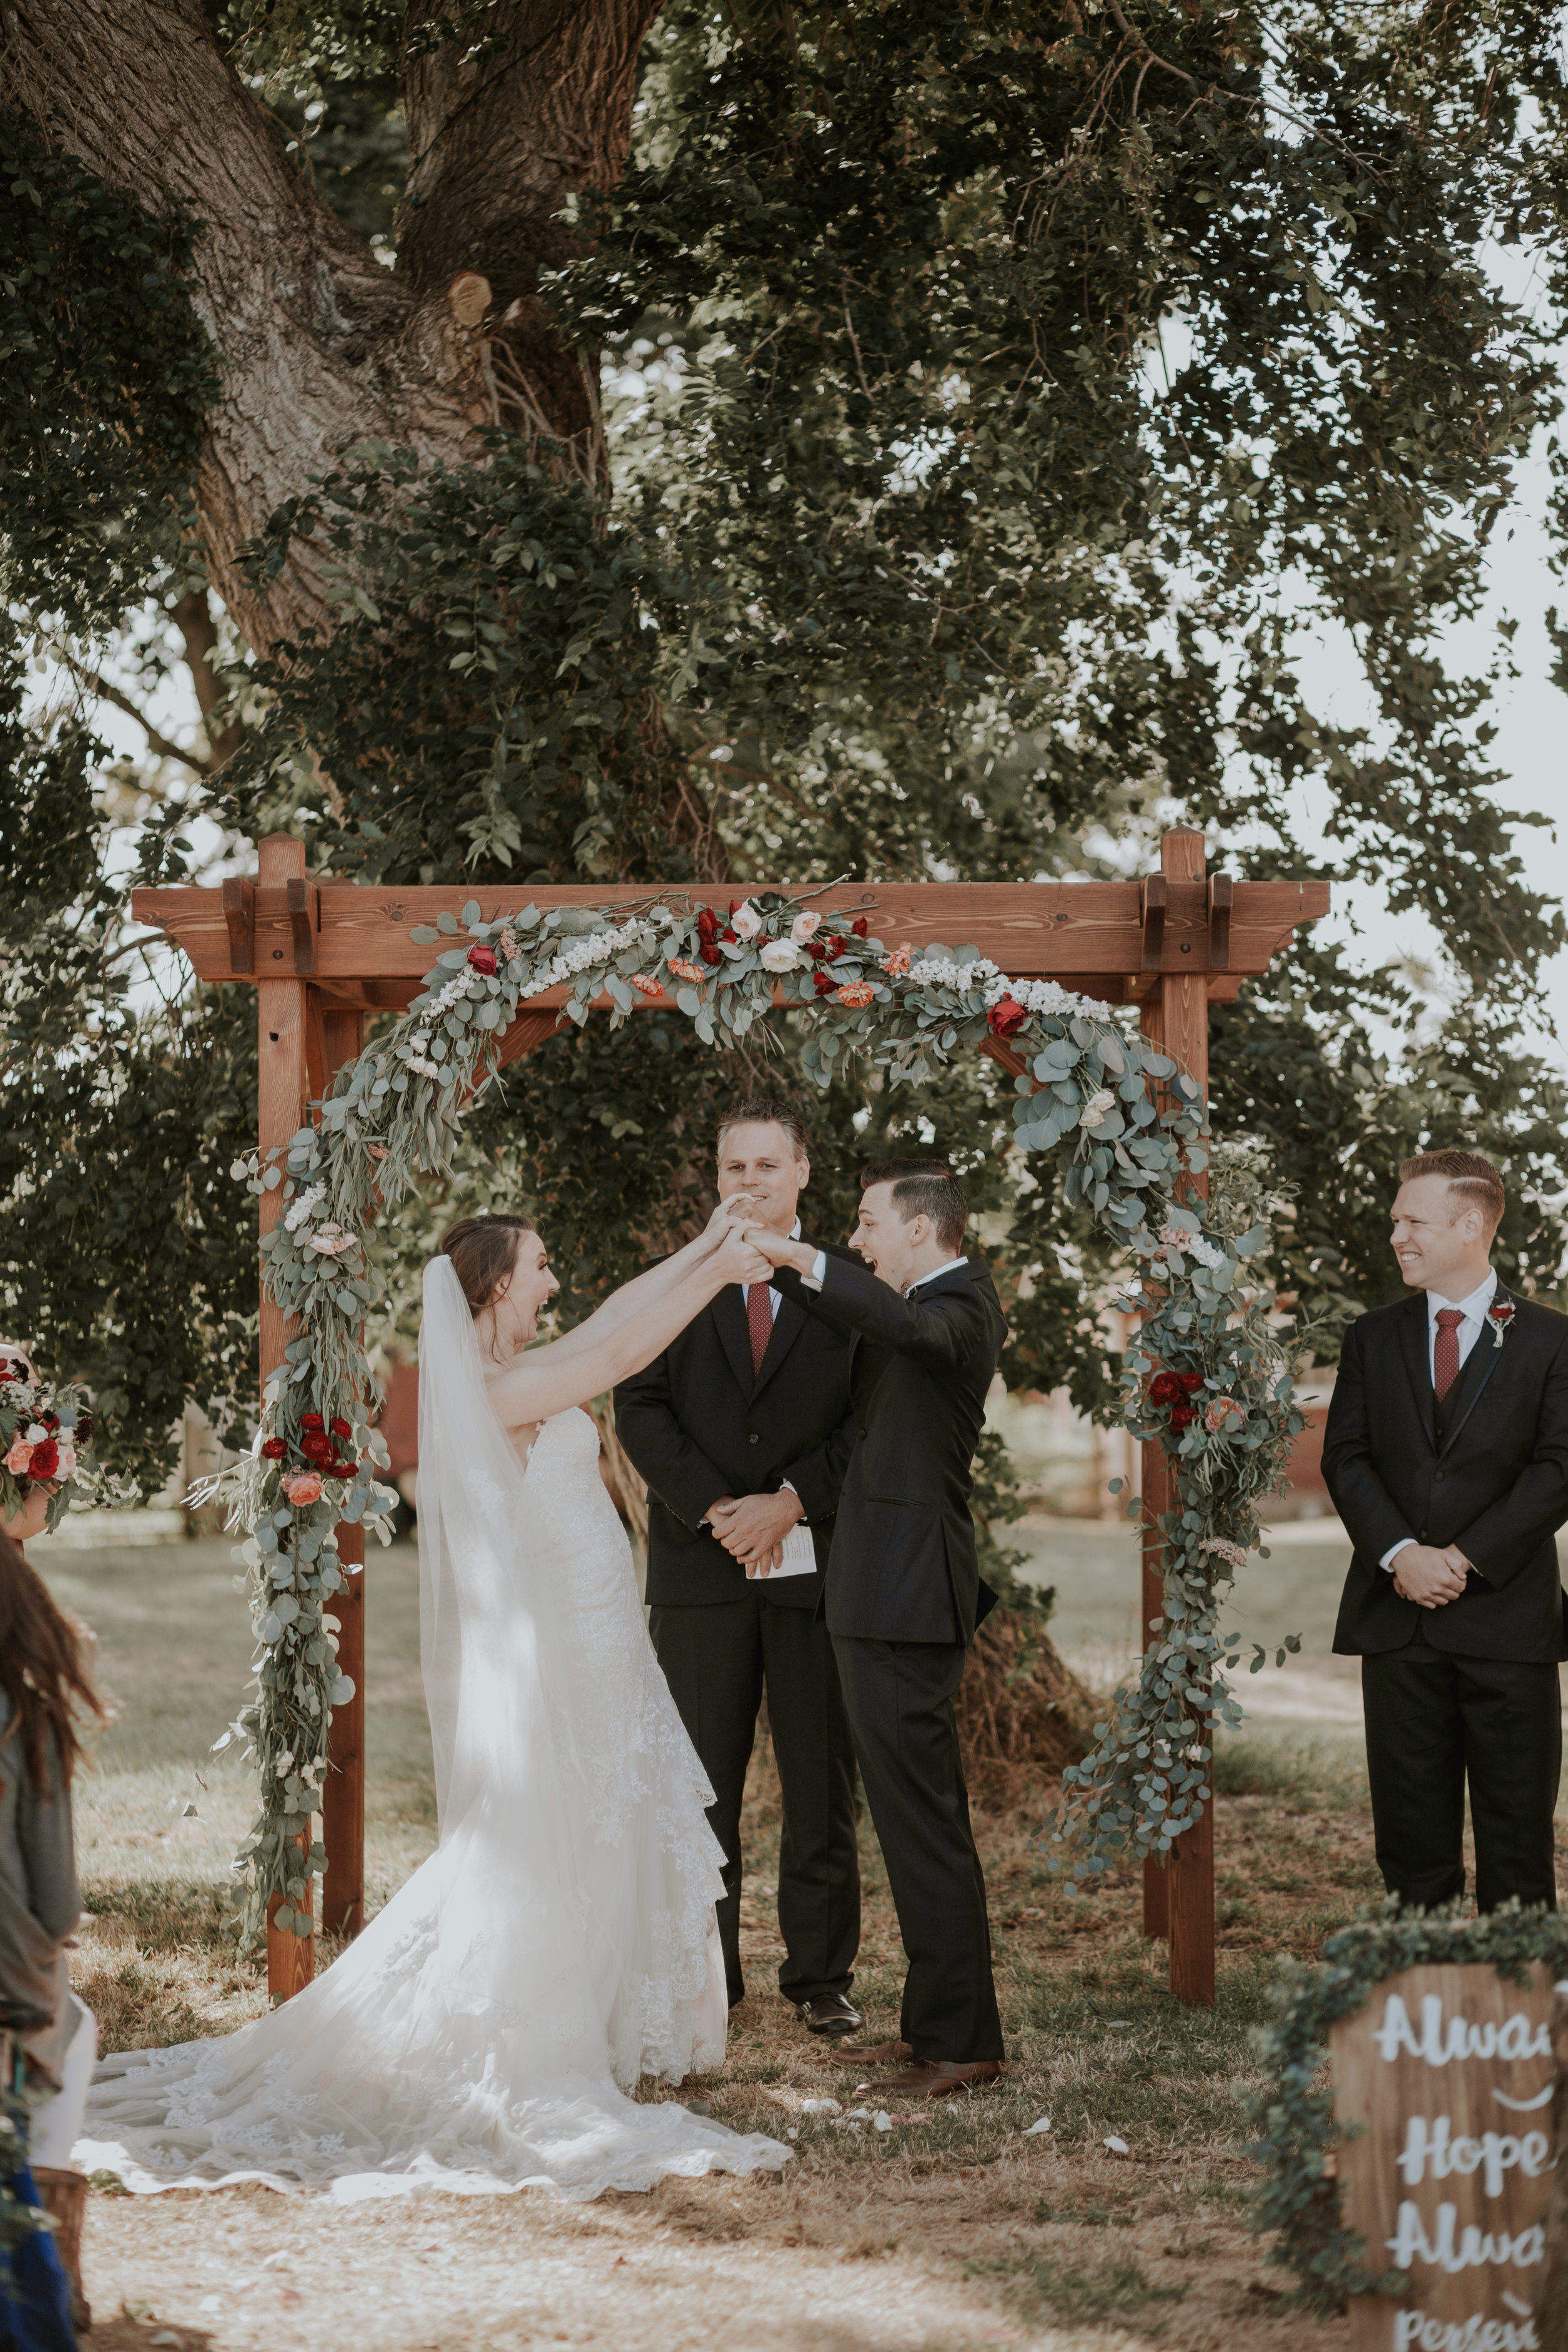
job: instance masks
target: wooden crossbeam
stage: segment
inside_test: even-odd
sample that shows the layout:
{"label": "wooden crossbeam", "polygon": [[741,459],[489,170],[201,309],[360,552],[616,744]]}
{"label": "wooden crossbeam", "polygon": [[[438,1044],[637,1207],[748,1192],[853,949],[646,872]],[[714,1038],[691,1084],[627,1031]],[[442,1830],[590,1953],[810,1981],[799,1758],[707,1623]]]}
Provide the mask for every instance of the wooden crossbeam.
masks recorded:
{"label": "wooden crossbeam", "polygon": [[[863,913],[888,943],[971,945],[1014,976],[1050,978],[1110,1003],[1142,1001],[1159,975],[1214,975],[1211,995],[1234,995],[1246,975],[1265,971],[1298,925],[1316,919],[1329,908],[1329,886],[1314,882],[1230,882],[1223,905],[1203,879],[1161,877],[1141,883],[862,884],[827,894],[826,904]],[[558,886],[495,889],[416,887],[400,892],[296,877],[285,887],[262,882],[255,887],[250,971],[236,971],[235,908],[223,890],[190,886],[137,889],[131,903],[136,919],[166,930],[203,979],[309,976],[344,1005],[406,1004],[427,970],[435,950],[414,943],[408,933],[478,897],[487,919],[537,907],[616,906],[648,900],[647,888],[625,886]],[[728,906],[731,896],[778,885],[734,884],[673,888],[661,895],[672,907]],[[555,997],[534,1000],[544,1010]]]}

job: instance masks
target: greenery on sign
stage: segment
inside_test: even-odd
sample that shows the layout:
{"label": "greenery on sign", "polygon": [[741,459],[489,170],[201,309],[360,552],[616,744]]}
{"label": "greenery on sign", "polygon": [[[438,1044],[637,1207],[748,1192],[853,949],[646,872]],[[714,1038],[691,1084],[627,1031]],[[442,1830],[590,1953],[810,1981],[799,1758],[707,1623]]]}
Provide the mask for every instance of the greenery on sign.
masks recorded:
{"label": "greenery on sign", "polygon": [[1296,2272],[1303,2298],[1324,2315],[1342,2309],[1347,2296],[1375,2286],[1391,2294],[1403,2294],[1407,2282],[1400,2272],[1370,2273],[1363,2264],[1364,2242],[1346,2229],[1342,2211],[1336,2151],[1339,2134],[1325,2071],[1331,2027],[1361,2010],[1384,1978],[1422,1964],[1491,1966],[1509,1982],[1527,1983],[1532,1964],[1544,1962],[1555,1981],[1568,1974],[1568,1919],[1543,1910],[1521,1910],[1516,1902],[1482,1916],[1400,1909],[1391,1904],[1381,1916],[1361,1920],[1326,1939],[1321,1963],[1309,1967],[1289,1962],[1273,2022],[1258,2037],[1268,2086],[1251,2105],[1262,2176],[1251,2200],[1251,2226],[1274,2237],[1270,2258]]}
{"label": "greenery on sign", "polygon": [[820,1087],[853,1057],[894,1087],[916,1087],[953,1057],[998,1040],[1021,1062],[1013,1115],[1018,1151],[1058,1161],[1065,1198],[1108,1229],[1143,1277],[1161,1359],[1198,1367],[1180,1405],[1164,1404],[1152,1358],[1131,1359],[1124,1416],[1173,1452],[1179,1513],[1164,1524],[1166,1619],[1137,1687],[1121,1691],[1093,1757],[1071,1774],[1056,1833],[1078,1880],[1131,1852],[1163,1853],[1209,1802],[1213,1720],[1234,1718],[1215,1621],[1216,1599],[1258,1538],[1257,1502],[1279,1477],[1295,1428],[1289,1365],[1247,1269],[1269,1242],[1266,1217],[1239,1230],[1240,1176],[1216,1190],[1216,1214],[1183,1205],[1178,1195],[1207,1165],[1200,1089],[1100,1004],[1041,982],[1012,981],[969,948],[914,950],[871,937],[868,919],[766,892],[718,908],[669,897],[638,905],[484,916],[479,899],[410,935],[440,951],[410,1010],[339,1076],[313,1122],[269,1165],[252,1153],[235,1169],[254,1192],[279,1189],[284,1213],[262,1241],[263,1280],[296,1331],[268,1389],[256,1451],[214,1485],[229,1500],[260,1659],[255,1696],[233,1726],[256,1756],[261,1812],[241,1852],[247,1940],[258,1937],[275,1894],[278,1926],[310,1934],[306,1883],[327,1858],[298,1843],[319,1804],[332,1703],[347,1695],[325,1606],[342,1582],[334,1529],[344,1519],[386,1530],[395,1496],[374,1477],[385,1449],[369,1425],[376,1400],[362,1334],[376,1292],[365,1240],[372,1216],[447,1166],[467,1105],[493,1080],[500,1037],[530,1000],[566,986],[565,1019],[581,1028],[605,995],[613,1029],[648,1002],[671,1003],[706,1047],[740,1046],[780,995],[803,1025],[802,1062]]}

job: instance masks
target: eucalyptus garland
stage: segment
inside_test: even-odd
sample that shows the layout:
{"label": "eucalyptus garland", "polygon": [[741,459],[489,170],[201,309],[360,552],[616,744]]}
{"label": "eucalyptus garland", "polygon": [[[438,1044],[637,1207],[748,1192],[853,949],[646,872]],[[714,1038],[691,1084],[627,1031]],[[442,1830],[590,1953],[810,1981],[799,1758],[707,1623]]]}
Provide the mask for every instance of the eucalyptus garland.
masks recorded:
{"label": "eucalyptus garland", "polygon": [[1568,1976],[1568,1920],[1561,1914],[1522,1909],[1514,1902],[1483,1917],[1388,1908],[1381,1916],[1362,1919],[1326,1940],[1321,1964],[1289,1963],[1274,2021],[1258,2037],[1267,2086],[1250,2104],[1262,2175],[1251,2199],[1250,2223],[1257,2231],[1275,2233],[1271,2259],[1296,2271],[1304,2300],[1324,2314],[1342,2308],[1346,2295],[1373,2289],[1396,2296],[1408,2284],[1401,2272],[1369,2273],[1363,2263],[1364,2242],[1344,2227],[1335,2154],[1340,2135],[1326,2071],[1331,2027],[1362,2009],[1384,1978],[1418,1965],[1492,1965],[1506,1980],[1526,1984],[1532,1963],[1544,1962],[1557,1980]]}
{"label": "eucalyptus garland", "polygon": [[307,1879],[326,1866],[310,1827],[320,1804],[331,1706],[351,1694],[338,1669],[330,1601],[344,1583],[335,1532],[341,1522],[363,1523],[387,1541],[394,1493],[376,1480],[387,1454],[372,1424],[377,1399],[360,1330],[377,1294],[364,1240],[375,1208],[446,1169],[464,1110],[495,1077],[500,1036],[530,1001],[565,986],[565,1019],[581,1025],[604,998],[616,1027],[643,1003],[679,1010],[709,1045],[737,1044],[781,1002],[805,1024],[804,1066],[819,1085],[857,1057],[888,1085],[917,1084],[952,1056],[997,1038],[1023,1061],[1014,1114],[1019,1151],[1065,1159],[1064,1195],[1102,1222],[1124,1250],[1134,1286],[1123,1303],[1147,1320],[1124,1365],[1126,1425],[1173,1453],[1180,1507],[1162,1524],[1168,1561],[1165,1612],[1137,1685],[1119,1691],[1092,1756],[1073,1772],[1055,1832],[1074,1884],[1137,1851],[1163,1853],[1208,1802],[1213,1721],[1239,1719],[1222,1673],[1235,1651],[1215,1633],[1216,1600],[1258,1538],[1257,1500],[1279,1481],[1295,1429],[1289,1363],[1243,1269],[1269,1242],[1268,1220],[1232,1234],[1235,1218],[1179,1197],[1207,1162],[1201,1088],[1102,1004],[1044,982],[1009,979],[972,948],[889,944],[870,935],[868,918],[766,892],[722,909],[648,900],[607,910],[528,908],[485,919],[477,900],[410,935],[438,950],[420,996],[386,1033],[339,1074],[319,1116],[266,1165],[253,1153],[234,1168],[256,1193],[281,1186],[285,1213],[262,1243],[264,1283],[298,1330],[268,1385],[254,1452],[224,1479],[258,1646],[253,1699],[218,1744],[243,1738],[259,1766],[261,1811],[235,1864],[246,1880],[245,1937],[254,1940],[277,1894],[277,1925],[310,1933]]}

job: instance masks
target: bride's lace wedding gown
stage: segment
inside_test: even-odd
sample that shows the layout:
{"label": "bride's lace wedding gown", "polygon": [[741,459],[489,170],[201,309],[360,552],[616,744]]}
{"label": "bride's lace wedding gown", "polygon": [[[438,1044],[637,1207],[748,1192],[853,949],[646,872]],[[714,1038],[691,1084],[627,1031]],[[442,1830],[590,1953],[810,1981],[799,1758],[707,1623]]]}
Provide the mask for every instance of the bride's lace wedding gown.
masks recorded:
{"label": "bride's lace wedding gown", "polygon": [[99,2070],[74,2161],[82,2170],[112,2169],[135,2191],[254,2179],[360,2196],[429,2185],[478,2193],[545,2185],[576,2197],[651,2186],[661,2175],[778,2168],[789,2151],[762,2136],[741,2136],[670,2101],[639,2103],[625,2095],[647,2075],[673,2083],[723,2061],[726,1985],[714,1918],[721,1852],[703,1813],[711,1795],[648,1643],[624,1530],[599,1478],[597,1429],[579,1409],[544,1423],[524,1467],[489,1405],[473,1327],[447,1259],[426,1269],[421,1352],[422,1662],[436,1753],[439,1847],[323,1976],[283,2008],[226,2037],[109,2058]]}

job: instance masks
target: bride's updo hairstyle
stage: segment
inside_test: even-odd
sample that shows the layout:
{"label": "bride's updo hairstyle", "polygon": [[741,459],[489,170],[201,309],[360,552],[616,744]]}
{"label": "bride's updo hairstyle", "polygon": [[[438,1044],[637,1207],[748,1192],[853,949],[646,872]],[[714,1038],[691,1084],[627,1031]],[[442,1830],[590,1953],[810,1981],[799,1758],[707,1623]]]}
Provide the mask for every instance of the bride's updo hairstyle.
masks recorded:
{"label": "bride's updo hairstyle", "polygon": [[458,1220],[442,1236],[439,1253],[450,1258],[473,1318],[492,1303],[498,1289],[511,1272],[521,1234],[537,1232],[532,1220],[518,1214],[501,1213]]}

